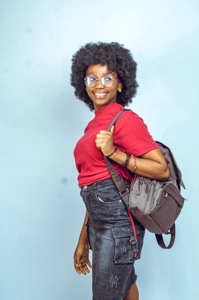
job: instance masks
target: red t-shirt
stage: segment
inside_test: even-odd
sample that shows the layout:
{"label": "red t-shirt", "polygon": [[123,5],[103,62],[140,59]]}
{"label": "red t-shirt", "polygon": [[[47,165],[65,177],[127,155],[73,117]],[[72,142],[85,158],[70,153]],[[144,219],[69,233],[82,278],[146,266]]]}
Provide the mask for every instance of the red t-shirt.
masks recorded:
{"label": "red t-shirt", "polygon": [[[106,130],[117,113],[125,107],[117,103],[113,103],[95,112],[95,117],[90,121],[85,129],[83,137],[78,141],[74,150],[74,155],[77,169],[79,173],[78,178],[79,187],[91,184],[97,181],[106,179],[111,177],[106,165],[102,151],[96,147],[95,141],[97,133],[101,130]],[[137,114],[132,111],[127,111],[121,115],[115,124],[113,136],[114,136],[114,145],[120,150],[124,152],[137,157],[157,148],[158,146],[153,139],[149,132],[147,127],[141,118]],[[131,176],[128,170],[122,166],[114,162],[113,165],[117,173],[130,180]]]}

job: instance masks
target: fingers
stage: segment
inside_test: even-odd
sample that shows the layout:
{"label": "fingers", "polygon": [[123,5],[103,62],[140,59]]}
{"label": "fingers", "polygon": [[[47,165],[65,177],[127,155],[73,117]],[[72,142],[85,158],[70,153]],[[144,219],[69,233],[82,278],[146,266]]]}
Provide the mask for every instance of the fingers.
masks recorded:
{"label": "fingers", "polygon": [[90,268],[92,268],[92,264],[90,262],[88,258],[87,263]]}
{"label": "fingers", "polygon": [[104,130],[103,130],[98,131],[102,134],[110,133],[113,134],[114,130],[114,125],[112,126],[110,131]]}
{"label": "fingers", "polygon": [[100,130],[98,134],[96,136],[97,139],[101,139],[108,138],[112,137],[112,136],[111,132],[107,131]]}
{"label": "fingers", "polygon": [[87,260],[77,263],[76,262],[74,266],[78,274],[82,274],[81,273],[85,275],[88,273],[90,273],[89,267],[90,269],[92,266],[88,258]]}
{"label": "fingers", "polygon": [[114,126],[112,126],[111,131],[100,130],[96,137],[95,144],[96,142],[96,147],[102,150],[103,154],[108,155],[107,153],[110,153],[113,148],[113,136]]}
{"label": "fingers", "polygon": [[99,134],[103,135],[101,136],[108,135],[113,135],[114,130],[114,126],[112,126],[110,131],[102,130],[99,131]]}
{"label": "fingers", "polygon": [[89,259],[87,254],[83,254],[83,255],[77,252],[75,252],[74,257],[74,267],[76,271],[78,274],[82,274],[86,275],[88,273],[90,273],[89,267],[90,269],[92,266]]}

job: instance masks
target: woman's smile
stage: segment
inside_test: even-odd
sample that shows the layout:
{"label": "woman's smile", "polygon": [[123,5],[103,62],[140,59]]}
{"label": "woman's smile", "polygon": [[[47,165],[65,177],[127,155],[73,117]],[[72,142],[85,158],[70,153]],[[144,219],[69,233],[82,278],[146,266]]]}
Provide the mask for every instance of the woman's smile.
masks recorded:
{"label": "woman's smile", "polygon": [[107,96],[108,92],[93,92],[93,94],[94,94],[96,98],[101,99],[105,98]]}
{"label": "woman's smile", "polygon": [[[86,86],[86,90],[88,94],[88,95],[93,102],[94,108],[96,110],[98,110],[112,103],[116,103],[117,97],[118,87],[122,88],[122,84],[119,80],[116,72],[113,72],[109,70],[107,65],[95,64],[97,65],[91,65],[87,68],[86,75],[88,77],[92,79],[92,80],[96,79],[96,83],[94,87]],[[111,83],[112,85],[108,87],[103,85],[102,84],[102,80],[105,76],[108,80],[110,76],[113,79]]]}

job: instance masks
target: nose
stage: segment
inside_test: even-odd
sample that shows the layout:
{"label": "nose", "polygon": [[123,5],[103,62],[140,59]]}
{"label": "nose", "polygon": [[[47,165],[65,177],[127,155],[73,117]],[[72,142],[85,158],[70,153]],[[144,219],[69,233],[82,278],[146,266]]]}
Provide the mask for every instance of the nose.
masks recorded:
{"label": "nose", "polygon": [[100,88],[98,87],[103,88],[105,87],[102,85],[101,79],[98,79],[95,87],[96,87]]}

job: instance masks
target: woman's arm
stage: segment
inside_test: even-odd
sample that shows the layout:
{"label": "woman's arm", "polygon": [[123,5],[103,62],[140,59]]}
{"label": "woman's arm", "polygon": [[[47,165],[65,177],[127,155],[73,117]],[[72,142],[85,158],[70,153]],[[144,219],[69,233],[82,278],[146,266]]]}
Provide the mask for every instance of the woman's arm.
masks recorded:
{"label": "woman's arm", "polygon": [[[136,174],[144,176],[149,178],[161,180],[165,180],[169,178],[170,172],[168,166],[162,153],[160,149],[158,148],[156,149],[151,151],[145,154],[140,158],[137,158],[131,157],[129,162],[127,166],[127,170],[128,169],[135,172]],[[124,163],[126,159],[126,155],[125,153],[120,151],[121,150],[117,150],[110,158],[116,162],[120,164]],[[134,170],[135,166],[137,168]]]}
{"label": "woman's arm", "polygon": [[79,275],[81,273],[85,275],[91,271],[89,271],[89,267],[91,268],[92,266],[89,259],[89,247],[87,235],[87,227],[88,217],[88,213],[86,210],[86,213],[82,228],[80,234],[79,239],[74,255],[74,267]]}
{"label": "woman's arm", "polygon": [[[131,157],[129,162],[127,168],[132,171],[139,175],[140,175],[154,179],[163,180],[167,180],[170,175],[170,171],[168,167],[167,163],[160,149],[158,148],[145,154],[138,158]],[[97,148],[100,148],[104,155],[107,156],[114,152],[110,158],[119,164],[124,164],[126,157],[126,153],[122,152],[123,151],[118,150],[114,153],[115,145],[114,147],[113,132],[114,127],[113,126],[111,132],[106,131],[102,130],[97,134],[96,139],[96,144]]]}
{"label": "woman's arm", "polygon": [[86,209],[86,212],[84,220],[80,234],[78,244],[81,244],[88,243],[87,234],[87,228],[88,216],[88,212]]}

